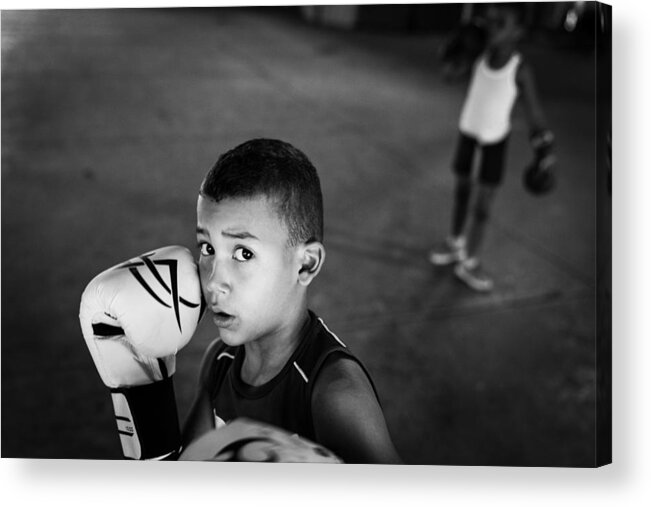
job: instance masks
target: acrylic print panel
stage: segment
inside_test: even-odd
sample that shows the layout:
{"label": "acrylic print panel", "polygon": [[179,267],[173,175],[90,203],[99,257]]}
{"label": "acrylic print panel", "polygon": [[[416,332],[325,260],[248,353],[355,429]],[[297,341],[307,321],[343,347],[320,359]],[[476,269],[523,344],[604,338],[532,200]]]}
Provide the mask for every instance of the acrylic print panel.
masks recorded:
{"label": "acrylic print panel", "polygon": [[[391,442],[404,464],[592,467],[610,462],[610,8],[599,3],[522,3],[514,15],[497,15],[481,4],[367,5],[177,9],[9,10],[2,11],[2,457],[118,459],[125,455],[121,443],[139,429],[142,441],[129,449],[139,458],[151,440],[163,444],[146,457],[161,457],[178,446],[178,430],[188,421],[206,348],[219,333],[210,310],[175,360],[174,391],[145,391],[138,401],[108,392],[84,341],[78,316],[81,293],[96,273],[134,257],[140,277],[163,274],[143,283],[174,311],[184,312],[194,300],[173,287],[169,265],[136,256],[168,244],[186,246],[196,260],[197,194],[201,180],[220,154],[251,138],[283,139],[304,152],[318,170],[324,203],[326,262],[309,287],[309,306],[322,321],[329,340],[342,340],[372,377]],[[323,425],[305,437],[348,461],[382,461],[378,455],[352,452],[369,434],[342,439]],[[149,386],[174,373],[172,360],[149,362]],[[524,173],[529,166],[542,190],[553,168],[554,186],[537,196],[524,189]],[[294,360],[281,372],[294,374],[292,382],[316,381]],[[373,416],[354,405],[349,414],[351,428]],[[440,265],[440,247],[449,250],[450,265]],[[445,242],[455,229],[466,241]],[[230,419],[217,410],[206,421]],[[468,136],[460,144],[460,121]]]}

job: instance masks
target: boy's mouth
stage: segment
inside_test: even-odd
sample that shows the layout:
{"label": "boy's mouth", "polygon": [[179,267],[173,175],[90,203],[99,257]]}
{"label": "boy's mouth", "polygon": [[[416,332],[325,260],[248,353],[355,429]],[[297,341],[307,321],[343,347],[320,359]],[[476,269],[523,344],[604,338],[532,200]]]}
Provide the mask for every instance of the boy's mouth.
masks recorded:
{"label": "boy's mouth", "polygon": [[234,316],[222,311],[218,311],[213,313],[213,320],[217,327],[222,328],[226,328],[230,326],[234,322],[235,318]]}

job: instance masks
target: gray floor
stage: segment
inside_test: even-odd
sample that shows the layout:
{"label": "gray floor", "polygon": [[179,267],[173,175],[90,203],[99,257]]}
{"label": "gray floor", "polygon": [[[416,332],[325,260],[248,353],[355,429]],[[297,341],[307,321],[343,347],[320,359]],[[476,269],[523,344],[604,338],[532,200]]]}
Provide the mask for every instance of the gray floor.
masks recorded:
{"label": "gray floor", "polygon": [[[194,247],[195,196],[202,176],[220,153],[246,139],[260,136],[286,139],[307,153],[320,171],[325,201],[327,262],[312,295],[312,306],[366,363],[376,382],[396,446],[407,463],[546,465],[585,465],[593,462],[595,430],[595,214],[593,57],[539,46],[529,47],[550,122],[557,135],[562,180],[554,195],[536,199],[523,192],[519,176],[530,155],[523,115],[516,112],[506,180],[499,193],[486,246],[485,263],[498,283],[492,295],[475,295],[454,279],[449,269],[434,269],[426,262],[426,250],[446,234],[450,215],[452,180],[448,167],[456,136],[455,128],[465,89],[443,82],[434,57],[439,36],[340,32],[255,10],[224,9],[209,11],[175,10],[15,11],[2,14],[2,456],[112,458],[120,456],[109,397],[96,372],[82,339],[77,318],[80,293],[94,274],[116,262],[161,245],[176,243]],[[179,355],[176,383],[181,418],[188,412],[202,351],[214,334],[209,322]]]}

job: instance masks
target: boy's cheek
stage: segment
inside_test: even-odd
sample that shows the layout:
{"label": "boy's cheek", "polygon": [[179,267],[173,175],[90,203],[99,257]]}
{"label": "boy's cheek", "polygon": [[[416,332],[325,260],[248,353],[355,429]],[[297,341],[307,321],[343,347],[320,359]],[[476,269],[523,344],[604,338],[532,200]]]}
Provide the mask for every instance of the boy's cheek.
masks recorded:
{"label": "boy's cheek", "polygon": [[199,268],[199,275],[202,292],[206,301],[209,301],[209,291],[208,287],[210,280],[210,270],[201,266]]}
{"label": "boy's cheek", "polygon": [[205,295],[207,288],[208,277],[207,276],[204,270],[200,268],[199,271],[199,275],[201,287]]}

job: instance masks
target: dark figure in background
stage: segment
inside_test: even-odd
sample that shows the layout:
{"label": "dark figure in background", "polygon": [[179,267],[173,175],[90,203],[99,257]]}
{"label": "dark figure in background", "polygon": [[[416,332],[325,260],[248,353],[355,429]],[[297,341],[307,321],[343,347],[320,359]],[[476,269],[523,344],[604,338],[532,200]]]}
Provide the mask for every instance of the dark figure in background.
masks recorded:
{"label": "dark figure in background", "polygon": [[[460,117],[458,142],[453,162],[453,169],[456,179],[451,229],[446,241],[429,253],[429,261],[436,266],[454,264],[455,275],[472,289],[479,291],[491,291],[494,285],[492,279],[484,272],[480,263],[480,253],[494,198],[503,176],[513,107],[518,97],[522,97],[530,129],[532,145],[537,152],[542,149],[548,154],[554,137],[546,128],[531,69],[516,48],[525,33],[517,7],[507,4],[487,8],[482,27],[485,31],[486,43],[473,67],[470,84]],[[473,169],[476,151],[480,153],[478,181],[474,182]],[[475,200],[470,202],[475,192]]]}

